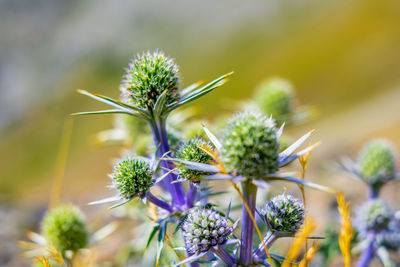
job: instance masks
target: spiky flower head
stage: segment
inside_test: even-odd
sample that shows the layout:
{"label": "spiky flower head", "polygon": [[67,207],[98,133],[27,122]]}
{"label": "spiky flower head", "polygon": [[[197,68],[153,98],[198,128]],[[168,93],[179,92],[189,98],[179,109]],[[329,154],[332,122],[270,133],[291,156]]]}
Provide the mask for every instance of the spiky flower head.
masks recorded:
{"label": "spiky flower head", "polygon": [[392,218],[388,225],[387,230],[382,231],[382,232],[377,235],[377,239],[378,243],[386,247],[387,248],[395,250],[399,248],[400,248],[400,211],[397,211]]}
{"label": "spiky flower head", "polygon": [[239,175],[251,178],[263,176],[267,174],[276,172],[278,169],[279,144],[277,138],[277,131],[275,127],[275,123],[273,119],[264,116],[257,112],[246,112],[235,115],[224,129],[222,135],[222,143],[221,154],[224,165],[229,172],[233,172]]}
{"label": "spiky flower head", "polygon": [[393,179],[395,176],[396,164],[396,160],[395,153],[391,145],[388,141],[381,139],[375,139],[365,145],[361,151],[358,160],[359,169],[364,181],[373,186],[378,186],[382,185],[386,182]]}
{"label": "spiky flower head", "polygon": [[122,160],[115,166],[111,177],[113,181],[113,187],[117,189],[121,198],[128,200],[133,198],[137,196],[143,198],[148,190],[153,184],[152,177],[153,173],[150,166],[147,162],[137,159],[127,158]]}
{"label": "spiky flower head", "polygon": [[[189,140],[181,145],[177,153],[177,158],[184,160],[189,161],[208,164],[213,158],[199,147],[211,147],[211,144],[203,139],[199,138],[195,138]],[[192,170],[185,167],[184,164],[178,162],[177,164],[179,174],[183,179],[188,180],[194,182],[200,182],[201,176],[209,174],[209,173],[201,171],[196,170]]]}
{"label": "spiky flower head", "polygon": [[185,220],[182,226],[184,240],[187,251],[191,254],[197,254],[208,251],[210,249],[215,246],[220,245],[225,243],[234,230],[234,226],[229,226],[228,220],[219,213],[212,209],[194,208],[189,211]]}
{"label": "spiky flower head", "polygon": [[260,84],[256,89],[254,98],[257,104],[262,111],[267,114],[272,116],[276,120],[278,124],[286,123],[290,121],[293,112],[294,92],[293,85],[287,80],[279,78],[273,78],[265,81]]}
{"label": "spiky flower head", "polygon": [[379,199],[373,199],[375,200],[370,200],[366,202],[357,210],[357,214],[355,224],[358,229],[363,236],[368,232],[371,231],[379,232],[388,229],[389,222],[391,221],[392,215],[391,211],[388,205],[383,201]]}
{"label": "spiky flower head", "polygon": [[261,210],[261,214],[264,215],[266,220],[273,231],[282,232],[294,233],[298,231],[301,227],[304,221],[305,214],[304,207],[303,203],[298,200],[291,195],[283,193],[277,196],[276,196],[269,201]]}
{"label": "spiky flower head", "polygon": [[137,56],[129,65],[123,78],[120,89],[122,93],[123,101],[141,108],[148,109],[152,109],[160,95],[166,90],[166,104],[173,103],[179,99],[178,89],[179,87],[179,68],[173,59],[167,56],[162,51],[156,51],[154,52],[147,52]]}
{"label": "spiky flower head", "polygon": [[72,251],[74,252],[86,246],[88,242],[88,233],[82,213],[75,207],[71,206],[60,206],[47,212],[42,222],[42,232],[48,243],[56,248],[59,252],[63,254],[67,251]]}

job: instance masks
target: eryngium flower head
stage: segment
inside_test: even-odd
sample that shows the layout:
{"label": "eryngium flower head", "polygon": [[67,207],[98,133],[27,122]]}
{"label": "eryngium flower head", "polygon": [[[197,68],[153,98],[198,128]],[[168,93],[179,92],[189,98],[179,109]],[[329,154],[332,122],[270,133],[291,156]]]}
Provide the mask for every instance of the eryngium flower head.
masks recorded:
{"label": "eryngium flower head", "polygon": [[227,170],[236,174],[250,178],[258,177],[262,177],[267,174],[276,172],[278,169],[279,144],[277,138],[275,124],[274,120],[255,112],[244,112],[236,115],[231,119],[223,131],[222,136],[222,143],[221,154],[223,163]]}
{"label": "eryngium flower head", "polygon": [[278,124],[282,124],[284,122],[288,123],[292,115],[293,110],[294,94],[293,85],[288,81],[284,79],[278,78],[273,78],[263,82],[256,88],[256,92],[254,97],[256,102],[259,107],[264,113],[272,116],[276,120]]}
{"label": "eryngium flower head", "polygon": [[77,208],[70,206],[61,206],[47,212],[42,222],[42,232],[48,243],[56,248],[59,252],[63,254],[67,251],[72,251],[74,252],[86,246],[88,241],[88,232],[82,214]]}
{"label": "eryngium flower head", "polygon": [[189,212],[182,226],[184,240],[187,251],[191,254],[197,254],[208,251],[211,248],[218,245],[224,244],[235,228],[232,226],[228,226],[228,220],[213,209],[208,209],[192,208]]}
{"label": "eryngium flower head", "polygon": [[298,231],[301,227],[304,221],[305,214],[304,207],[303,203],[293,197],[293,196],[283,193],[270,200],[261,210],[261,214],[264,215],[266,220],[273,231],[294,233]]}
{"label": "eryngium flower head", "polygon": [[365,181],[366,182],[371,185],[381,185],[395,177],[396,161],[395,153],[390,143],[385,140],[377,139],[372,141],[365,145],[361,152],[359,156],[358,162],[359,168],[360,173]]}
{"label": "eryngium flower head", "polygon": [[121,161],[115,166],[111,177],[113,181],[113,187],[117,189],[121,198],[128,200],[138,196],[141,198],[143,198],[148,190],[153,184],[152,177],[152,172],[151,168],[149,164],[142,160],[128,158]]}
{"label": "eryngium flower head", "polygon": [[355,224],[358,229],[362,235],[366,234],[370,231],[378,232],[386,230],[392,217],[391,211],[386,203],[379,199],[373,199],[375,200],[370,200],[366,202],[357,210],[357,214]]}
{"label": "eryngium flower head", "polygon": [[[200,138],[194,138],[196,139],[191,139],[182,145],[180,147],[177,153],[177,158],[189,161],[208,164],[212,160],[211,156],[198,147],[211,147],[211,143],[207,142]],[[194,182],[200,182],[201,175],[205,175],[209,174],[209,173],[196,170],[192,170],[185,167],[184,164],[178,162],[177,165],[179,174],[183,179],[188,180]]]}
{"label": "eryngium flower head", "polygon": [[148,108],[152,109],[160,95],[167,90],[166,95],[166,104],[173,103],[179,99],[178,89],[179,87],[179,68],[173,59],[166,56],[162,51],[158,51],[154,52],[147,52],[138,56],[130,63],[122,80],[120,89],[122,93],[123,101],[141,108],[147,109]]}
{"label": "eryngium flower head", "polygon": [[400,248],[400,211],[397,211],[391,220],[388,225],[388,229],[383,231],[377,235],[377,239],[378,243],[386,247],[387,248],[395,250],[399,248]]}

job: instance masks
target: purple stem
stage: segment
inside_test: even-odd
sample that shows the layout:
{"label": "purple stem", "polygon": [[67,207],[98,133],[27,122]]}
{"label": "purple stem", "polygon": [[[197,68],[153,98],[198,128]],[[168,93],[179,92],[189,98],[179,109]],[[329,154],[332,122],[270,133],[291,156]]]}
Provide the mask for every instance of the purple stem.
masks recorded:
{"label": "purple stem", "polygon": [[379,197],[379,194],[380,188],[375,187],[371,186],[370,186],[368,190],[368,199],[375,199]]}
{"label": "purple stem", "polygon": [[[180,206],[184,205],[184,200],[185,196],[182,185],[181,183],[171,183],[177,179],[176,175],[174,173],[170,173],[166,178],[161,181],[161,186],[165,189],[169,191],[171,195],[173,206]],[[157,156],[160,158],[170,151],[168,140],[165,129],[161,130],[158,126],[150,123],[150,126],[153,136],[154,143],[157,149]],[[165,160],[161,160],[160,165],[163,169],[164,173],[168,172],[168,169],[172,169],[173,167],[171,163]],[[165,122],[160,125],[165,128]]]}
{"label": "purple stem", "polygon": [[[264,238],[264,241],[268,249],[271,247],[274,242],[275,241],[280,237],[272,233],[268,233]],[[257,248],[253,253],[253,255],[258,257],[260,258],[264,258],[266,255],[265,249],[263,243],[261,242]]]}
{"label": "purple stem", "polygon": [[186,201],[186,205],[188,209],[192,208],[194,204],[197,194],[197,188],[191,181],[189,184],[187,196]]}
{"label": "purple stem", "polygon": [[[242,215],[242,221],[243,219],[242,225],[240,255],[240,263],[245,266],[248,266],[252,261],[253,240],[254,232],[254,225],[252,220],[243,202]],[[255,213],[256,204],[257,188],[252,182],[251,180],[247,180],[242,183],[242,189],[244,197],[248,205],[253,217],[254,217]]]}
{"label": "purple stem", "polygon": [[216,249],[213,249],[214,254],[227,264],[229,266],[233,266],[235,264],[236,260],[233,256],[228,253],[224,247],[220,246]]}
{"label": "purple stem", "polygon": [[170,204],[169,204],[153,195],[149,190],[146,194],[146,197],[148,201],[165,210],[169,211],[171,214],[173,211],[173,209]]}
{"label": "purple stem", "polygon": [[367,267],[374,256],[375,252],[374,245],[374,237],[369,243],[367,247],[362,253],[360,257],[356,266],[359,267]]}

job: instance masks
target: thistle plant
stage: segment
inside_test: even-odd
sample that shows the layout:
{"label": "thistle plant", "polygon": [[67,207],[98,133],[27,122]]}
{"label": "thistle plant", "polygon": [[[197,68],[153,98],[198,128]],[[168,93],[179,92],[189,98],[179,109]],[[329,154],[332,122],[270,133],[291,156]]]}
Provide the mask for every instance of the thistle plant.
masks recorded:
{"label": "thistle plant", "polygon": [[[123,157],[115,166],[111,175],[112,187],[116,192],[115,196],[91,203],[98,204],[119,201],[112,209],[136,198],[153,203],[158,209],[147,245],[157,235],[158,247],[156,265],[159,265],[163,241],[171,245],[168,225],[175,225],[176,231],[180,231],[181,242],[187,257],[175,265],[186,264],[198,267],[199,261],[218,264],[223,263],[230,266],[273,265],[268,249],[279,237],[294,237],[304,220],[305,213],[304,206],[290,195],[282,194],[274,198],[268,203],[261,203],[259,213],[269,230],[262,234],[255,220],[257,205],[257,191],[264,188],[273,182],[288,182],[316,189],[331,192],[329,188],[297,178],[294,173],[283,172],[281,169],[300,157],[309,153],[315,148],[316,144],[300,149],[301,145],[308,139],[312,131],[307,133],[285,149],[280,149],[279,141],[284,128],[283,124],[278,126],[273,114],[265,114],[260,111],[249,111],[235,114],[228,122],[227,126],[220,131],[220,138],[214,135],[207,127],[184,120],[180,121],[186,127],[175,127],[175,123],[170,121],[174,110],[203,96],[225,83],[230,72],[203,86],[199,82],[180,90],[181,78],[178,66],[174,60],[160,51],[141,53],[129,64],[120,86],[121,101],[104,96],[80,90],[79,92],[115,108],[108,110],[76,113],[80,115],[101,114],[124,114],[147,124],[153,141],[154,152],[138,156]],[[230,216],[230,204],[225,215],[212,201],[213,193],[210,186],[201,186],[211,181],[227,181],[238,192],[242,202],[242,217],[238,220],[233,220]],[[259,234],[261,244],[253,244],[255,230]],[[291,103],[281,112],[295,113]],[[160,195],[155,196],[151,191],[156,187]],[[184,133],[178,131],[184,128],[190,128],[190,132]],[[240,231],[240,239],[236,236],[235,231]],[[277,120],[280,125],[282,121],[280,116]],[[131,125],[136,127],[137,121]],[[185,141],[184,136],[190,137]]]}
{"label": "thistle plant", "polygon": [[387,140],[379,139],[375,139],[365,145],[360,152],[357,163],[346,158],[341,161],[340,166],[354,177],[364,182],[368,187],[368,199],[361,206],[358,210],[355,220],[357,228],[363,241],[359,245],[362,251],[360,258],[357,264],[358,267],[367,267],[374,257],[378,257],[385,265],[391,266],[392,262],[388,255],[388,250],[398,250],[400,247],[400,240],[398,219],[387,204],[379,198],[379,194],[383,186],[396,179],[400,178],[400,173],[396,173],[396,153],[393,148]]}

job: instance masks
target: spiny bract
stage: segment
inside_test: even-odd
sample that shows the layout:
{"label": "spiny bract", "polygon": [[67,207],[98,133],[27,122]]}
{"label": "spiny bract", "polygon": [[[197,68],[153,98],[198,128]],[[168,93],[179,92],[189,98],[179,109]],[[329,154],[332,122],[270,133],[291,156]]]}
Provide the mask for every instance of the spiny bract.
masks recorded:
{"label": "spiny bract", "polygon": [[193,208],[189,212],[182,226],[184,240],[187,251],[191,254],[198,254],[207,251],[213,247],[219,245],[224,244],[235,228],[232,226],[228,226],[228,220],[224,217],[214,210],[210,209]]}
{"label": "spiny bract", "polygon": [[126,200],[131,199],[137,196],[143,198],[148,190],[153,184],[152,177],[152,171],[149,164],[144,161],[136,159],[127,158],[121,161],[115,166],[111,177],[113,181],[113,187],[119,191],[119,195]]}
{"label": "spiny bract", "polygon": [[167,90],[166,95],[166,104],[169,104],[179,100],[178,87],[179,89],[179,68],[173,59],[167,56],[161,51],[152,52],[147,52],[137,56],[136,59],[132,60],[128,67],[121,83],[120,89],[122,93],[123,101],[141,108],[148,109],[152,109],[162,93]]}
{"label": "spiny bract", "polygon": [[300,229],[304,221],[304,216],[305,212],[303,203],[296,199],[291,195],[287,195],[283,193],[275,197],[266,204],[261,210],[261,214],[264,215],[272,231],[285,232],[295,233]]}
{"label": "spiny bract", "polygon": [[63,254],[67,251],[76,251],[86,246],[88,241],[88,234],[82,213],[77,208],[70,206],[61,206],[47,212],[42,222],[42,231],[48,243],[56,248],[59,252]]}
{"label": "spiny bract", "polygon": [[[194,138],[181,145],[177,153],[177,158],[189,161],[208,164],[213,158],[199,147],[211,147],[211,144],[200,138]],[[200,182],[201,175],[206,175],[210,173],[194,170],[189,169],[179,162],[175,165],[177,165],[179,173],[183,179],[188,180],[194,182]]]}
{"label": "spiny bract", "polygon": [[391,211],[388,205],[383,201],[379,199],[374,199],[364,203],[358,210],[355,222],[356,226],[362,235],[366,234],[370,231],[380,232],[388,229],[389,222],[391,221],[392,215]]}
{"label": "spiny bract", "polygon": [[377,139],[372,141],[365,145],[361,152],[359,156],[358,162],[361,174],[363,178],[368,184],[375,185],[381,185],[390,180],[394,178],[395,174],[396,164],[396,160],[395,153],[392,147],[388,141],[380,139]]}
{"label": "spiny bract", "polygon": [[235,115],[224,129],[222,135],[222,145],[221,154],[224,165],[229,172],[233,172],[239,175],[250,178],[259,177],[263,177],[268,174],[275,173],[278,169],[279,144],[277,138],[275,123],[273,119],[264,116],[257,112],[246,112]]}
{"label": "spiny bract", "polygon": [[256,89],[255,97],[258,107],[266,114],[270,115],[280,124],[289,122],[291,118],[293,110],[294,93],[293,86],[290,82],[284,79],[278,78],[272,78],[261,83]]}

